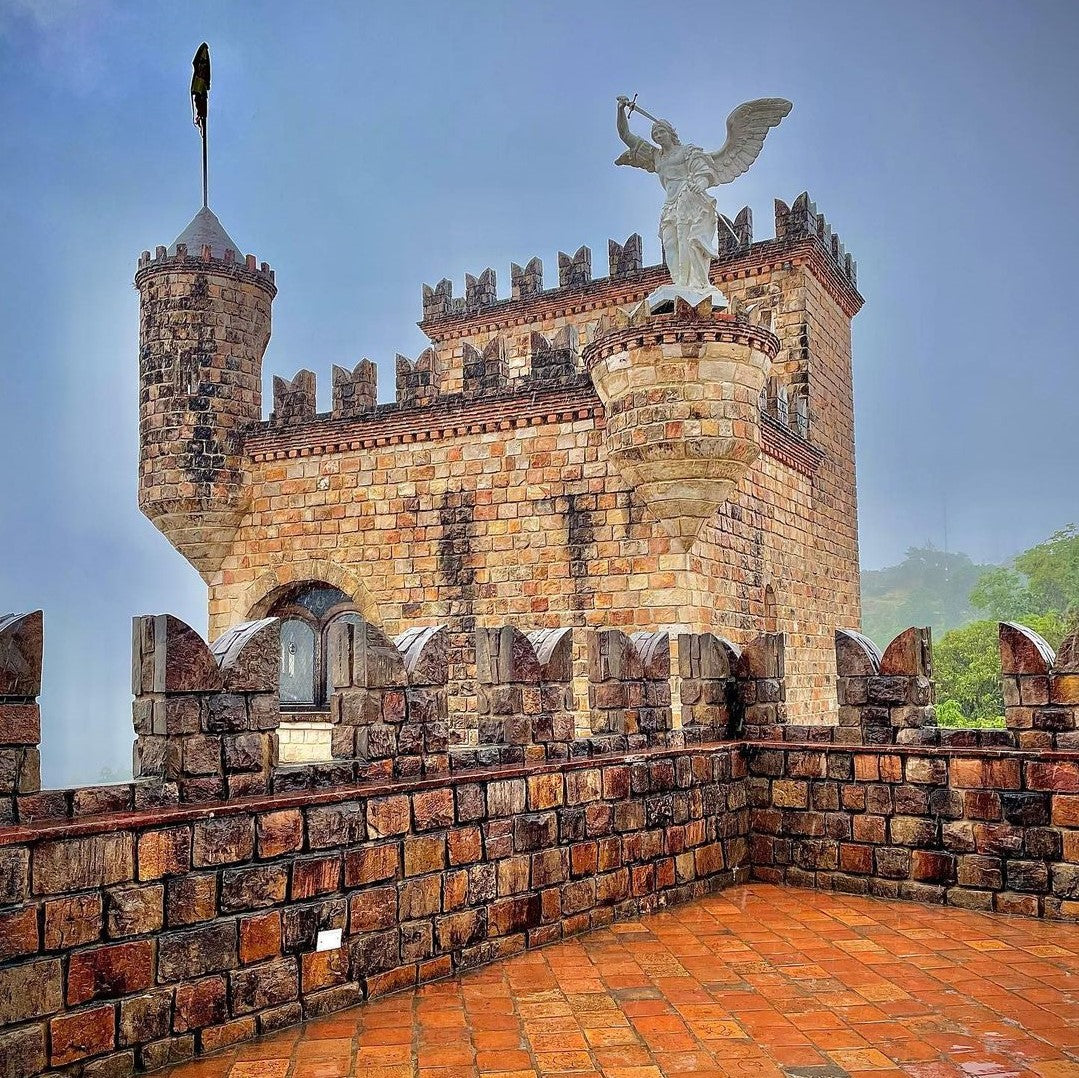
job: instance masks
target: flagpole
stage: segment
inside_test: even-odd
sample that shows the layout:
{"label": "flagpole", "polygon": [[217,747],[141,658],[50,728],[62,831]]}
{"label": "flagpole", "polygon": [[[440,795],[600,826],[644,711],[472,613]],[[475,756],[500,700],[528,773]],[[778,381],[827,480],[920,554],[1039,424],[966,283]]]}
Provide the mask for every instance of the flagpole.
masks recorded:
{"label": "flagpole", "polygon": [[200,133],[202,141],[202,181],[203,209],[208,208],[208,163],[207,140],[208,116],[208,96],[211,78],[209,47],[204,41],[197,50],[192,63],[193,71],[190,90],[193,120]]}

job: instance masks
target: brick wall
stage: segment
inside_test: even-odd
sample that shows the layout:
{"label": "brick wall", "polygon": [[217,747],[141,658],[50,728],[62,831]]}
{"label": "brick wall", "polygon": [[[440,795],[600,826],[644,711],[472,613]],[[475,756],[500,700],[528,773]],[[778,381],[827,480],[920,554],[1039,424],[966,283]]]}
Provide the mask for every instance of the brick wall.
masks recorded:
{"label": "brick wall", "polygon": [[792,745],[748,747],[747,793],[751,808],[753,876],[760,880],[1012,913],[1079,919],[1079,753],[975,749]]}
{"label": "brick wall", "polygon": [[[1064,678],[1014,689],[1027,703],[1017,730],[943,732],[932,726],[931,646],[926,630],[907,630],[882,651],[855,633],[838,633],[835,643],[844,725],[808,727],[785,723],[784,637],[766,632],[743,648],[711,635],[605,632],[589,636],[590,729],[578,734],[566,724],[572,632],[480,631],[484,737],[476,746],[450,747],[445,740],[446,634],[436,627],[415,628],[392,642],[373,626],[348,625],[336,651],[331,760],[292,764],[280,754],[274,688],[277,627],[273,620],[236,626],[210,647],[174,617],[137,618],[134,627],[136,758],[151,766],[137,782],[63,791],[14,791],[0,835],[0,1078],[56,1073],[111,1078],[189,1058],[300,1020],[749,878],[1079,921],[1079,753],[1042,744],[1071,686],[1079,635],[1064,642],[1058,656],[1029,629],[1001,626],[1001,651],[1006,678]],[[26,701],[40,672],[40,617],[0,618],[0,684]],[[681,730],[674,725],[671,651],[684,687]],[[319,950],[320,931],[342,935]]]}
{"label": "brick wall", "polygon": [[[748,875],[742,757],[737,747],[724,747],[556,765],[200,806],[0,829],[0,1075],[11,1078],[58,1072],[111,1076],[164,1065],[386,992],[702,893]],[[344,944],[317,952],[318,932],[340,928]]]}

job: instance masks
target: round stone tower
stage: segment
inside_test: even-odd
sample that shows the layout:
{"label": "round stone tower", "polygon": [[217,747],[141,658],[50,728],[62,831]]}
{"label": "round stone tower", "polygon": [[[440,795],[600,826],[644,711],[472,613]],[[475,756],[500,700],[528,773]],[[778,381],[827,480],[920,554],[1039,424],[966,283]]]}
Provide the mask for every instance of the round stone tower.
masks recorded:
{"label": "round stone tower", "polygon": [[252,254],[240,260],[237,247],[210,209],[204,207],[169,248],[158,247],[154,258],[144,251],[134,280],[140,294],[140,431],[139,508],[209,582],[226,557],[246,508],[242,442],[247,428],[262,419],[261,365],[271,331],[271,305],[276,292],[273,273],[267,263],[258,264]]}
{"label": "round stone tower", "polygon": [[671,313],[648,314],[643,308],[619,324],[602,325],[583,355],[606,413],[605,440],[608,457],[682,551],[689,551],[706,520],[732,495],[760,452],[759,397],[780,343],[771,331],[714,309],[708,300],[696,308],[677,300]]}

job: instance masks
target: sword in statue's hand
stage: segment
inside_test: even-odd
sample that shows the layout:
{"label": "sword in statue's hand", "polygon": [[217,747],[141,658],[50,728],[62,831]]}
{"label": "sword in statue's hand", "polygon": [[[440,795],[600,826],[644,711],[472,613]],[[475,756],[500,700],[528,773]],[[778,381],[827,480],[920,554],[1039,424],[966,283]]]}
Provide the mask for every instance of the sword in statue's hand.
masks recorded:
{"label": "sword in statue's hand", "polygon": [[632,99],[622,95],[617,98],[618,103],[627,107],[627,115],[631,115],[635,111],[653,122],[658,122],[658,118],[653,115],[637,104],[638,93],[635,93]]}

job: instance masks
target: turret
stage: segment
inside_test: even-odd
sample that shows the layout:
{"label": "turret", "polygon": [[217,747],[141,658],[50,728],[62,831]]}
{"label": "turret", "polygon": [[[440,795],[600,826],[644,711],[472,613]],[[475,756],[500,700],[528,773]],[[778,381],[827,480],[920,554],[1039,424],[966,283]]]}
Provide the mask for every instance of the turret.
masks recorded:
{"label": "turret", "polygon": [[140,294],[140,431],[139,508],[208,581],[220,568],[247,507],[242,453],[245,430],[262,418],[261,364],[271,331],[271,305],[276,292],[272,269],[249,254],[245,260],[212,211],[204,206],[170,248],[158,247],[154,258],[144,251],[134,280]]}
{"label": "turret", "polygon": [[703,526],[733,494],[760,452],[759,396],[780,343],[771,331],[714,309],[708,297],[696,308],[677,298],[670,313],[648,314],[643,303],[629,319],[616,309],[616,316],[601,318],[594,341],[585,349],[584,358],[607,413],[604,434],[608,458],[667,531],[678,550],[689,552]]}

